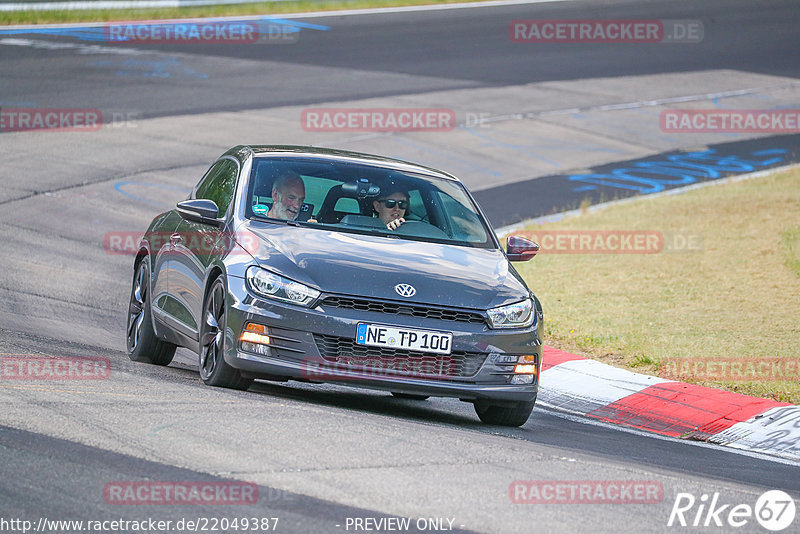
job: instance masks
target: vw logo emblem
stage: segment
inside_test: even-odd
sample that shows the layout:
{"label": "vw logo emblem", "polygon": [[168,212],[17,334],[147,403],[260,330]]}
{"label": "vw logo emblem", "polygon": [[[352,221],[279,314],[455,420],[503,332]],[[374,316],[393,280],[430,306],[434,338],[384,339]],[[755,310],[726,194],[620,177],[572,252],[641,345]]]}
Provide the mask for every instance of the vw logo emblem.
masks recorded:
{"label": "vw logo emblem", "polygon": [[415,295],[416,291],[414,287],[409,284],[397,284],[394,288],[399,295],[403,297],[411,297]]}

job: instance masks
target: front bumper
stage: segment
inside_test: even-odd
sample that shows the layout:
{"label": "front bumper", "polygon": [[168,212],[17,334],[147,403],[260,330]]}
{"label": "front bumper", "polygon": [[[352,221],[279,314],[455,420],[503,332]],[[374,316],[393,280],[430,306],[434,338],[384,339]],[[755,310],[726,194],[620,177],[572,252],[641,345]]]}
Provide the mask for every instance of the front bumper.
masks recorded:
{"label": "front bumper", "polygon": [[[542,349],[539,332],[540,316],[529,328],[509,330],[492,330],[486,324],[434,318],[424,318],[321,305],[311,309],[256,298],[248,291],[244,278],[229,277],[225,361],[245,375],[257,378],[285,378],[313,382],[326,382],[395,392],[459,398],[466,401],[491,400],[502,402],[531,402],[537,396]],[[358,322],[394,325],[401,327],[453,332],[452,354],[447,356],[426,354],[390,349],[373,349],[353,344]],[[269,354],[264,355],[242,350],[239,337],[248,321],[268,326],[271,340]],[[508,355],[534,355],[536,371],[531,384],[510,384],[514,363],[507,363]]]}

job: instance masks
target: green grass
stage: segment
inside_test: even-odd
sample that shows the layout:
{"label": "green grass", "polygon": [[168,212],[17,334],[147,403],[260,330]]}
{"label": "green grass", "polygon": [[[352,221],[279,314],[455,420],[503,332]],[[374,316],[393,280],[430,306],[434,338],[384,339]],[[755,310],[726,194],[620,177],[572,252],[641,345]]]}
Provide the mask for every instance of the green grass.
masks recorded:
{"label": "green grass", "polygon": [[781,248],[784,258],[785,264],[794,274],[800,278],[800,224],[786,229],[781,234]]}
{"label": "green grass", "polygon": [[[672,250],[654,254],[556,254],[543,251],[532,261],[521,265],[520,271],[544,305],[546,343],[642,373],[659,375],[670,360],[707,358],[715,361],[750,360],[800,362],[800,169],[760,178],[703,188],[678,195],[642,199],[541,226],[529,227],[526,231],[559,230],[653,230],[663,232],[667,246],[688,237],[695,239],[695,249]],[[706,377],[680,376],[683,380],[788,402],[800,403],[800,380],[710,380]]]}
{"label": "green grass", "polygon": [[438,4],[473,2],[479,0],[324,0],[320,1],[304,0],[282,2],[264,2],[245,4],[172,8],[159,8],[112,10],[81,10],[0,12],[0,25],[25,24],[97,22],[129,20],[170,19],[254,15],[269,15],[315,11]]}

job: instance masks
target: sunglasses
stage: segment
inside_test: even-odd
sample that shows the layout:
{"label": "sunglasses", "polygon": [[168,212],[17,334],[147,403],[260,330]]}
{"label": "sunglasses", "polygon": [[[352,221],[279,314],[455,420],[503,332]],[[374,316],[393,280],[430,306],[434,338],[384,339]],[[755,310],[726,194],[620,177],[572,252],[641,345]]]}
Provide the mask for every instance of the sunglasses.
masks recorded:
{"label": "sunglasses", "polygon": [[408,207],[409,201],[405,200],[384,199],[378,201],[388,208],[394,208],[396,204],[400,209],[405,209]]}

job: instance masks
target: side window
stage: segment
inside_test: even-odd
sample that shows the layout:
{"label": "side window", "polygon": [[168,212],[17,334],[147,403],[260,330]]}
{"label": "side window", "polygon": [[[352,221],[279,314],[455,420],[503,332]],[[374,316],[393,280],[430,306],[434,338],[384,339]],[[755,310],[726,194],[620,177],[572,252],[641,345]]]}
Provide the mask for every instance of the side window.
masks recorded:
{"label": "side window", "polygon": [[212,200],[216,203],[219,209],[219,216],[221,217],[225,215],[232,201],[234,193],[238,171],[238,166],[231,160],[225,159],[214,164],[208,172],[203,180],[198,186],[195,194],[195,198]]}

